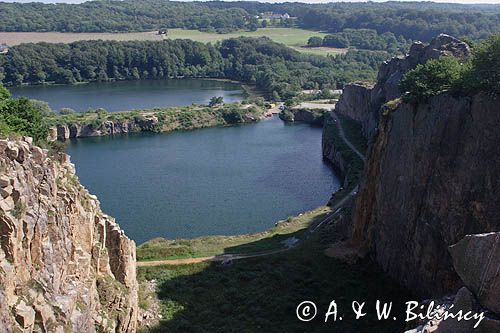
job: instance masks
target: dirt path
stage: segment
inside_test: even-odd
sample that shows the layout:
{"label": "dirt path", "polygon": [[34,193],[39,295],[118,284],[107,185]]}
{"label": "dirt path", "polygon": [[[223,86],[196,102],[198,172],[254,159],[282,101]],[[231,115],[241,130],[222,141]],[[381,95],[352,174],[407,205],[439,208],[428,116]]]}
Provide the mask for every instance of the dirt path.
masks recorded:
{"label": "dirt path", "polygon": [[233,260],[247,259],[250,258],[265,256],[278,253],[283,252],[288,250],[288,248],[282,248],[284,249],[272,250],[258,253],[248,254],[226,254],[214,256],[206,257],[193,258],[173,259],[169,260],[149,261],[143,261],[137,262],[137,267],[147,267],[163,265],[172,265],[189,264],[205,262],[229,262]]}
{"label": "dirt path", "polygon": [[[289,250],[291,248],[281,248],[283,249],[272,250],[258,253],[248,254],[226,254],[208,257],[176,259],[153,261],[141,261],[137,262],[137,267],[147,267],[165,265],[170,265],[191,264],[205,262],[228,262],[235,260],[245,259],[271,255]],[[332,219],[351,197],[356,195],[358,190],[358,185],[352,191],[347,194],[338,202],[333,206],[331,208],[333,212],[328,215],[318,223],[309,227],[309,233],[312,234],[325,223]],[[340,136],[347,145],[365,162],[366,158],[363,154],[358,151],[355,147],[346,137],[340,121],[336,114],[332,113],[333,118],[339,131]],[[297,242],[295,246],[299,243]]]}

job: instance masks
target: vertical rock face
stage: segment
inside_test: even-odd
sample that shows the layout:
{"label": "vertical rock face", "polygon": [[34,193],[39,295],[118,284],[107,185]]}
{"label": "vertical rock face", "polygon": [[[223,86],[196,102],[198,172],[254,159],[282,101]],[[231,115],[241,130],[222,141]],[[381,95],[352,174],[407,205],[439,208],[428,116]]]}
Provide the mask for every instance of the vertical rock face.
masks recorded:
{"label": "vertical rock face", "polygon": [[[436,96],[427,103],[416,105],[402,104],[396,100],[402,94],[398,89],[398,82],[407,71],[426,61],[446,55],[466,59],[471,51],[466,44],[450,36],[440,35],[429,44],[415,43],[406,57],[392,59],[381,66],[375,86],[356,84],[348,85],[336,107],[337,112],[361,122],[365,136],[371,141],[370,150],[359,192],[353,220],[352,242],[373,257],[387,273],[404,285],[422,296],[430,296],[456,290],[463,285],[455,271],[448,247],[458,242],[466,235],[500,230],[500,147],[500,108],[500,96],[481,95],[457,98],[447,95]],[[323,153],[337,160],[341,160],[331,142],[323,142]],[[393,101],[390,107],[381,107],[389,101]]]}
{"label": "vertical rock face", "polygon": [[0,327],[6,331],[79,332],[134,332],[136,328],[137,306],[137,287],[135,265],[135,243],[127,238],[112,218],[102,213],[96,198],[88,193],[79,182],[73,166],[66,155],[51,158],[47,152],[32,144],[30,138],[20,141],[0,140],[0,318]]}
{"label": "vertical rock face", "polygon": [[428,103],[416,105],[402,104],[394,111],[380,117],[378,132],[374,140],[360,190],[353,222],[353,242],[366,249],[391,276],[421,295],[428,296],[455,290],[462,284],[454,269],[448,247],[456,243],[468,234],[496,231],[500,230],[500,144],[500,109],[500,97],[481,95],[457,98],[447,95],[433,97]]}
{"label": "vertical rock face", "polygon": [[469,235],[456,244],[450,247],[450,252],[453,259],[454,267],[464,283],[476,296],[482,305],[494,312],[500,315],[500,232],[483,234]]}

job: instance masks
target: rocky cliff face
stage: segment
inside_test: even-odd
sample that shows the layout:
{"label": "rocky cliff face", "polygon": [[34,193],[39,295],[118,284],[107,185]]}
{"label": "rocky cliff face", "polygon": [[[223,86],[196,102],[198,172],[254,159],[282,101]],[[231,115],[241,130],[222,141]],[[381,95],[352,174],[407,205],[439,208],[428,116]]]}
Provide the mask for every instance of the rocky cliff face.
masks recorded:
{"label": "rocky cliff face", "polygon": [[[368,158],[365,167],[352,220],[351,242],[365,254],[373,258],[390,276],[423,297],[437,296],[454,291],[465,285],[483,307],[497,311],[491,300],[498,299],[498,273],[500,269],[497,252],[488,256],[491,260],[470,259],[478,262],[478,267],[463,267],[472,250],[462,250],[467,246],[450,247],[458,243],[467,236],[499,231],[500,173],[500,107],[500,97],[481,94],[471,97],[456,97],[444,94],[417,105],[403,104],[399,100],[398,82],[404,74],[418,64],[443,55],[451,55],[464,59],[470,52],[467,45],[449,36],[440,35],[428,45],[415,43],[406,58],[396,58],[382,65],[376,85],[356,84],[347,86],[337,106],[336,111],[360,122],[367,138],[371,140]],[[336,149],[331,141],[322,144],[325,156],[340,162],[342,157],[335,156]],[[475,256],[493,243],[491,235],[489,243],[483,240],[482,250],[475,250]],[[482,278],[475,282],[473,274]],[[497,239],[494,248],[498,251]],[[493,268],[482,269],[481,265]]]}
{"label": "rocky cliff face", "polygon": [[425,296],[454,291],[462,284],[454,269],[448,248],[469,234],[500,230],[499,208],[500,194],[500,130],[499,96],[494,98],[483,95],[455,98],[445,94],[431,99],[429,103],[416,105],[402,104],[394,111],[381,116],[360,190],[353,222],[353,242],[367,250],[389,274],[406,286]]}
{"label": "rocky cliff face", "polygon": [[413,44],[410,49],[407,56],[399,58],[394,58],[382,64],[377,77],[377,81],[375,85],[367,83],[354,83],[346,86],[335,110],[340,113],[362,123],[363,127],[363,131],[367,139],[371,140],[376,131],[378,125],[379,113],[380,108],[383,104],[396,98],[401,95],[398,88],[399,81],[406,72],[431,59],[435,59],[445,55],[454,56],[463,59],[467,58],[470,52],[468,45],[450,36],[442,34],[433,39],[430,44],[425,44],[418,42]]}
{"label": "rocky cliff face", "polygon": [[47,151],[33,145],[30,138],[20,141],[0,140],[0,295],[0,327],[6,332],[96,332],[135,332],[137,313],[137,287],[135,265],[135,244],[125,236],[123,232],[112,218],[102,213],[96,198],[88,193],[79,182],[68,156],[50,157]]}
{"label": "rocky cliff face", "polygon": [[[152,131],[169,130],[169,128],[163,128],[156,116],[145,116],[143,117],[135,117],[130,119],[116,120],[107,120],[98,126],[87,124],[81,124],[75,123],[58,125],[52,128],[49,137],[53,140],[57,139],[62,140],[73,138],[101,136],[147,131]],[[171,124],[170,126],[175,126],[175,124]]]}

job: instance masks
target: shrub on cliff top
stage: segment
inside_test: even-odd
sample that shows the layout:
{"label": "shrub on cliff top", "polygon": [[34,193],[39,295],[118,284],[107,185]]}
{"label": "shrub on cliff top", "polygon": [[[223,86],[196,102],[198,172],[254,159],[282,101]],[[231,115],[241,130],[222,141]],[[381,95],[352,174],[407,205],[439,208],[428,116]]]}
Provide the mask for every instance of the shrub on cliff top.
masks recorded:
{"label": "shrub on cliff top", "polygon": [[447,56],[436,59],[428,60],[425,64],[418,64],[415,69],[408,71],[400,81],[399,88],[403,93],[402,97],[404,102],[415,103],[427,101],[431,97],[451,89],[456,86],[462,76],[464,66],[454,57]]}
{"label": "shrub on cliff top", "polygon": [[30,136],[37,142],[45,142],[47,135],[47,127],[43,119],[42,112],[38,109],[26,98],[14,99],[10,99],[10,94],[7,89],[0,85],[0,134],[3,136],[14,134]]}
{"label": "shrub on cliff top", "polygon": [[411,70],[404,75],[400,82],[399,87],[403,93],[402,97],[403,101],[412,103],[425,102],[431,97],[446,91],[462,95],[473,95],[481,92],[493,94],[500,94],[500,34],[492,36],[484,42],[477,45],[473,51],[473,55],[470,60],[464,64],[460,63],[458,59],[448,56],[437,59],[430,60],[423,64],[417,65],[415,69]]}
{"label": "shrub on cliff top", "polygon": [[473,94],[479,92],[485,92],[495,94],[500,94],[500,34],[491,36],[486,42],[480,44],[475,48],[474,56],[470,63],[470,67],[464,73],[462,80],[462,89],[469,94]]}

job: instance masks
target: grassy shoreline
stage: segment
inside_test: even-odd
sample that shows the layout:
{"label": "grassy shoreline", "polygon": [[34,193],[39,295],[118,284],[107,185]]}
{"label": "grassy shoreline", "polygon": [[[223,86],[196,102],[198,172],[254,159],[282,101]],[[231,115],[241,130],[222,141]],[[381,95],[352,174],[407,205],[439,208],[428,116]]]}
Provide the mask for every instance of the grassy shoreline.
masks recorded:
{"label": "grassy shoreline", "polygon": [[184,239],[170,240],[159,238],[148,241],[142,244],[137,247],[137,261],[149,261],[205,257],[226,254],[256,253],[275,249],[284,248],[282,241],[291,237],[301,238],[310,225],[320,220],[327,214],[331,212],[330,207],[322,206],[311,211],[306,212],[296,217],[290,217],[285,220],[279,221],[276,226],[265,231],[257,233],[232,236],[205,236],[192,239]]}

